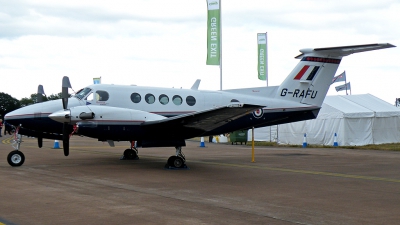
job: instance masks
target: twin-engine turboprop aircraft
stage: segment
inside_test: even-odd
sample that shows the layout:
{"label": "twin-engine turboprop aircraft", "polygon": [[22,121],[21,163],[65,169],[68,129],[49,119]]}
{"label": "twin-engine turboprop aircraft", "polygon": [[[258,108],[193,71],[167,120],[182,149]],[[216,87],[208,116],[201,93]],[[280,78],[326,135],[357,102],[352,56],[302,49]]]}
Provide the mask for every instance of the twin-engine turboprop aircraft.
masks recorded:
{"label": "twin-engine turboprop aircraft", "polygon": [[64,155],[69,155],[69,138],[72,133],[89,137],[96,138],[100,141],[107,141],[112,146],[114,141],[131,141],[131,148],[124,151],[125,158],[137,158],[137,150],[135,146],[142,147],[176,147],[176,154],[168,158],[168,166],[173,167],[183,167],[186,160],[182,152],[182,146],[185,146],[185,139],[227,133],[242,129],[255,128],[316,118],[337,69],[343,57],[354,53],[394,47],[394,45],[385,43],[309,49],[300,50],[301,54],[295,58],[301,60],[280,86],[263,87],[216,91],[206,91],[198,90],[199,80],[189,89],[160,88],[101,84],[91,85],[80,90],[72,97],[68,99],[68,90],[71,86],[68,77],[63,77],[62,93],[63,99],[39,103],[22,108],[9,113],[5,117],[5,121],[18,127],[18,147],[8,155],[8,161],[11,166],[19,166],[23,164],[25,158],[19,147],[22,135],[37,137],[39,147],[41,147],[43,138],[63,140]]}

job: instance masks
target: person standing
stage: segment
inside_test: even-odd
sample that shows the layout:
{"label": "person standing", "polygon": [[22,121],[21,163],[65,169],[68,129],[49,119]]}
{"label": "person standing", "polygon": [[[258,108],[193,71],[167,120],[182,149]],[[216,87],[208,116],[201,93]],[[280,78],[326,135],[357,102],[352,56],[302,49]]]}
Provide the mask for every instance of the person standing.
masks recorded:
{"label": "person standing", "polygon": [[12,126],[12,125],[8,123],[6,122],[8,121],[4,121],[3,125],[4,129],[4,135],[6,135],[8,131],[9,136],[10,135],[12,135],[12,129],[13,131]]}
{"label": "person standing", "polygon": [[0,121],[0,137],[2,137],[1,133],[3,125],[2,120],[1,118]]}

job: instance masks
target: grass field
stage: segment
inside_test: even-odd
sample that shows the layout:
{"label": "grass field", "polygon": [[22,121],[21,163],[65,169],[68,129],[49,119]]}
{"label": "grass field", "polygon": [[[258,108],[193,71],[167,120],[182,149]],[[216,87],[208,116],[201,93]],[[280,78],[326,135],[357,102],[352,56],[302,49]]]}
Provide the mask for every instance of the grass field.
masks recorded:
{"label": "grass field", "polygon": [[[324,145],[307,145],[307,148],[340,148],[351,149],[370,150],[374,150],[395,151],[400,151],[400,143],[390,143],[388,144],[371,145],[359,146],[342,146],[336,147]],[[282,147],[287,147],[300,148],[303,146],[301,145],[290,145],[278,144],[274,142],[255,141],[255,146],[261,146]],[[200,136],[199,138],[194,138],[189,140],[196,141],[201,141],[201,140]],[[250,140],[246,145],[249,146],[253,145],[252,144]],[[204,140],[207,144],[208,140],[208,137],[205,137]],[[219,143],[222,144],[231,144],[231,142],[226,142],[228,143]]]}

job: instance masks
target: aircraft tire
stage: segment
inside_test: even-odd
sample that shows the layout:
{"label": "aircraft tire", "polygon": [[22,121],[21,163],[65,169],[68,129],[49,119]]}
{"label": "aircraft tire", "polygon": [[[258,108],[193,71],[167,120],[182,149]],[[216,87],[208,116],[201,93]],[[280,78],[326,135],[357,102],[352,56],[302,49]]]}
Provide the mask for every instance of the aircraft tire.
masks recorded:
{"label": "aircraft tire", "polygon": [[9,152],[7,159],[8,163],[13,167],[17,167],[22,165],[23,164],[25,160],[25,156],[24,155],[21,151],[16,150]]}
{"label": "aircraft tire", "polygon": [[175,156],[171,156],[168,160],[168,164],[170,167],[181,168],[184,166],[184,161],[181,157]]}
{"label": "aircraft tire", "polygon": [[126,149],[124,152],[124,157],[127,159],[135,159],[137,156],[136,152],[134,150],[130,149]]}

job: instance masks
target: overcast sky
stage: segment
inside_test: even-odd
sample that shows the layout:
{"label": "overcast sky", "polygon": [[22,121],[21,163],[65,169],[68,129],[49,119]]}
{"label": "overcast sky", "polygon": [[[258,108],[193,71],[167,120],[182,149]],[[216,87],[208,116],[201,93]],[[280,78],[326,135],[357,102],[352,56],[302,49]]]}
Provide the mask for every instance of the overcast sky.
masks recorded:
{"label": "overcast sky", "polygon": [[[12,0],[0,0],[0,92],[5,92],[18,99],[29,96],[36,92],[38,84],[42,84],[47,95],[60,93],[62,76],[69,76],[74,91],[93,83],[93,77],[102,77],[102,83],[165,87],[190,88],[196,79],[201,79],[200,89],[209,90],[220,90],[219,66],[206,66],[206,49],[207,9],[206,0],[176,0],[172,1],[158,0],[96,1]],[[298,49],[377,43],[389,43],[400,46],[400,2],[396,0],[327,0],[323,1],[307,0],[263,1],[257,0],[222,0],[222,41],[223,89],[265,86],[266,82],[257,79],[257,33],[268,32],[268,68],[270,86],[279,85],[299,61],[293,58],[300,53]],[[361,94],[370,93],[394,105],[395,98],[400,98],[400,47],[383,50],[354,54],[344,58],[336,74],[346,71],[347,80],[351,82],[352,94]],[[337,93],[333,87],[344,83],[333,83],[327,95],[345,95],[344,91]]]}

